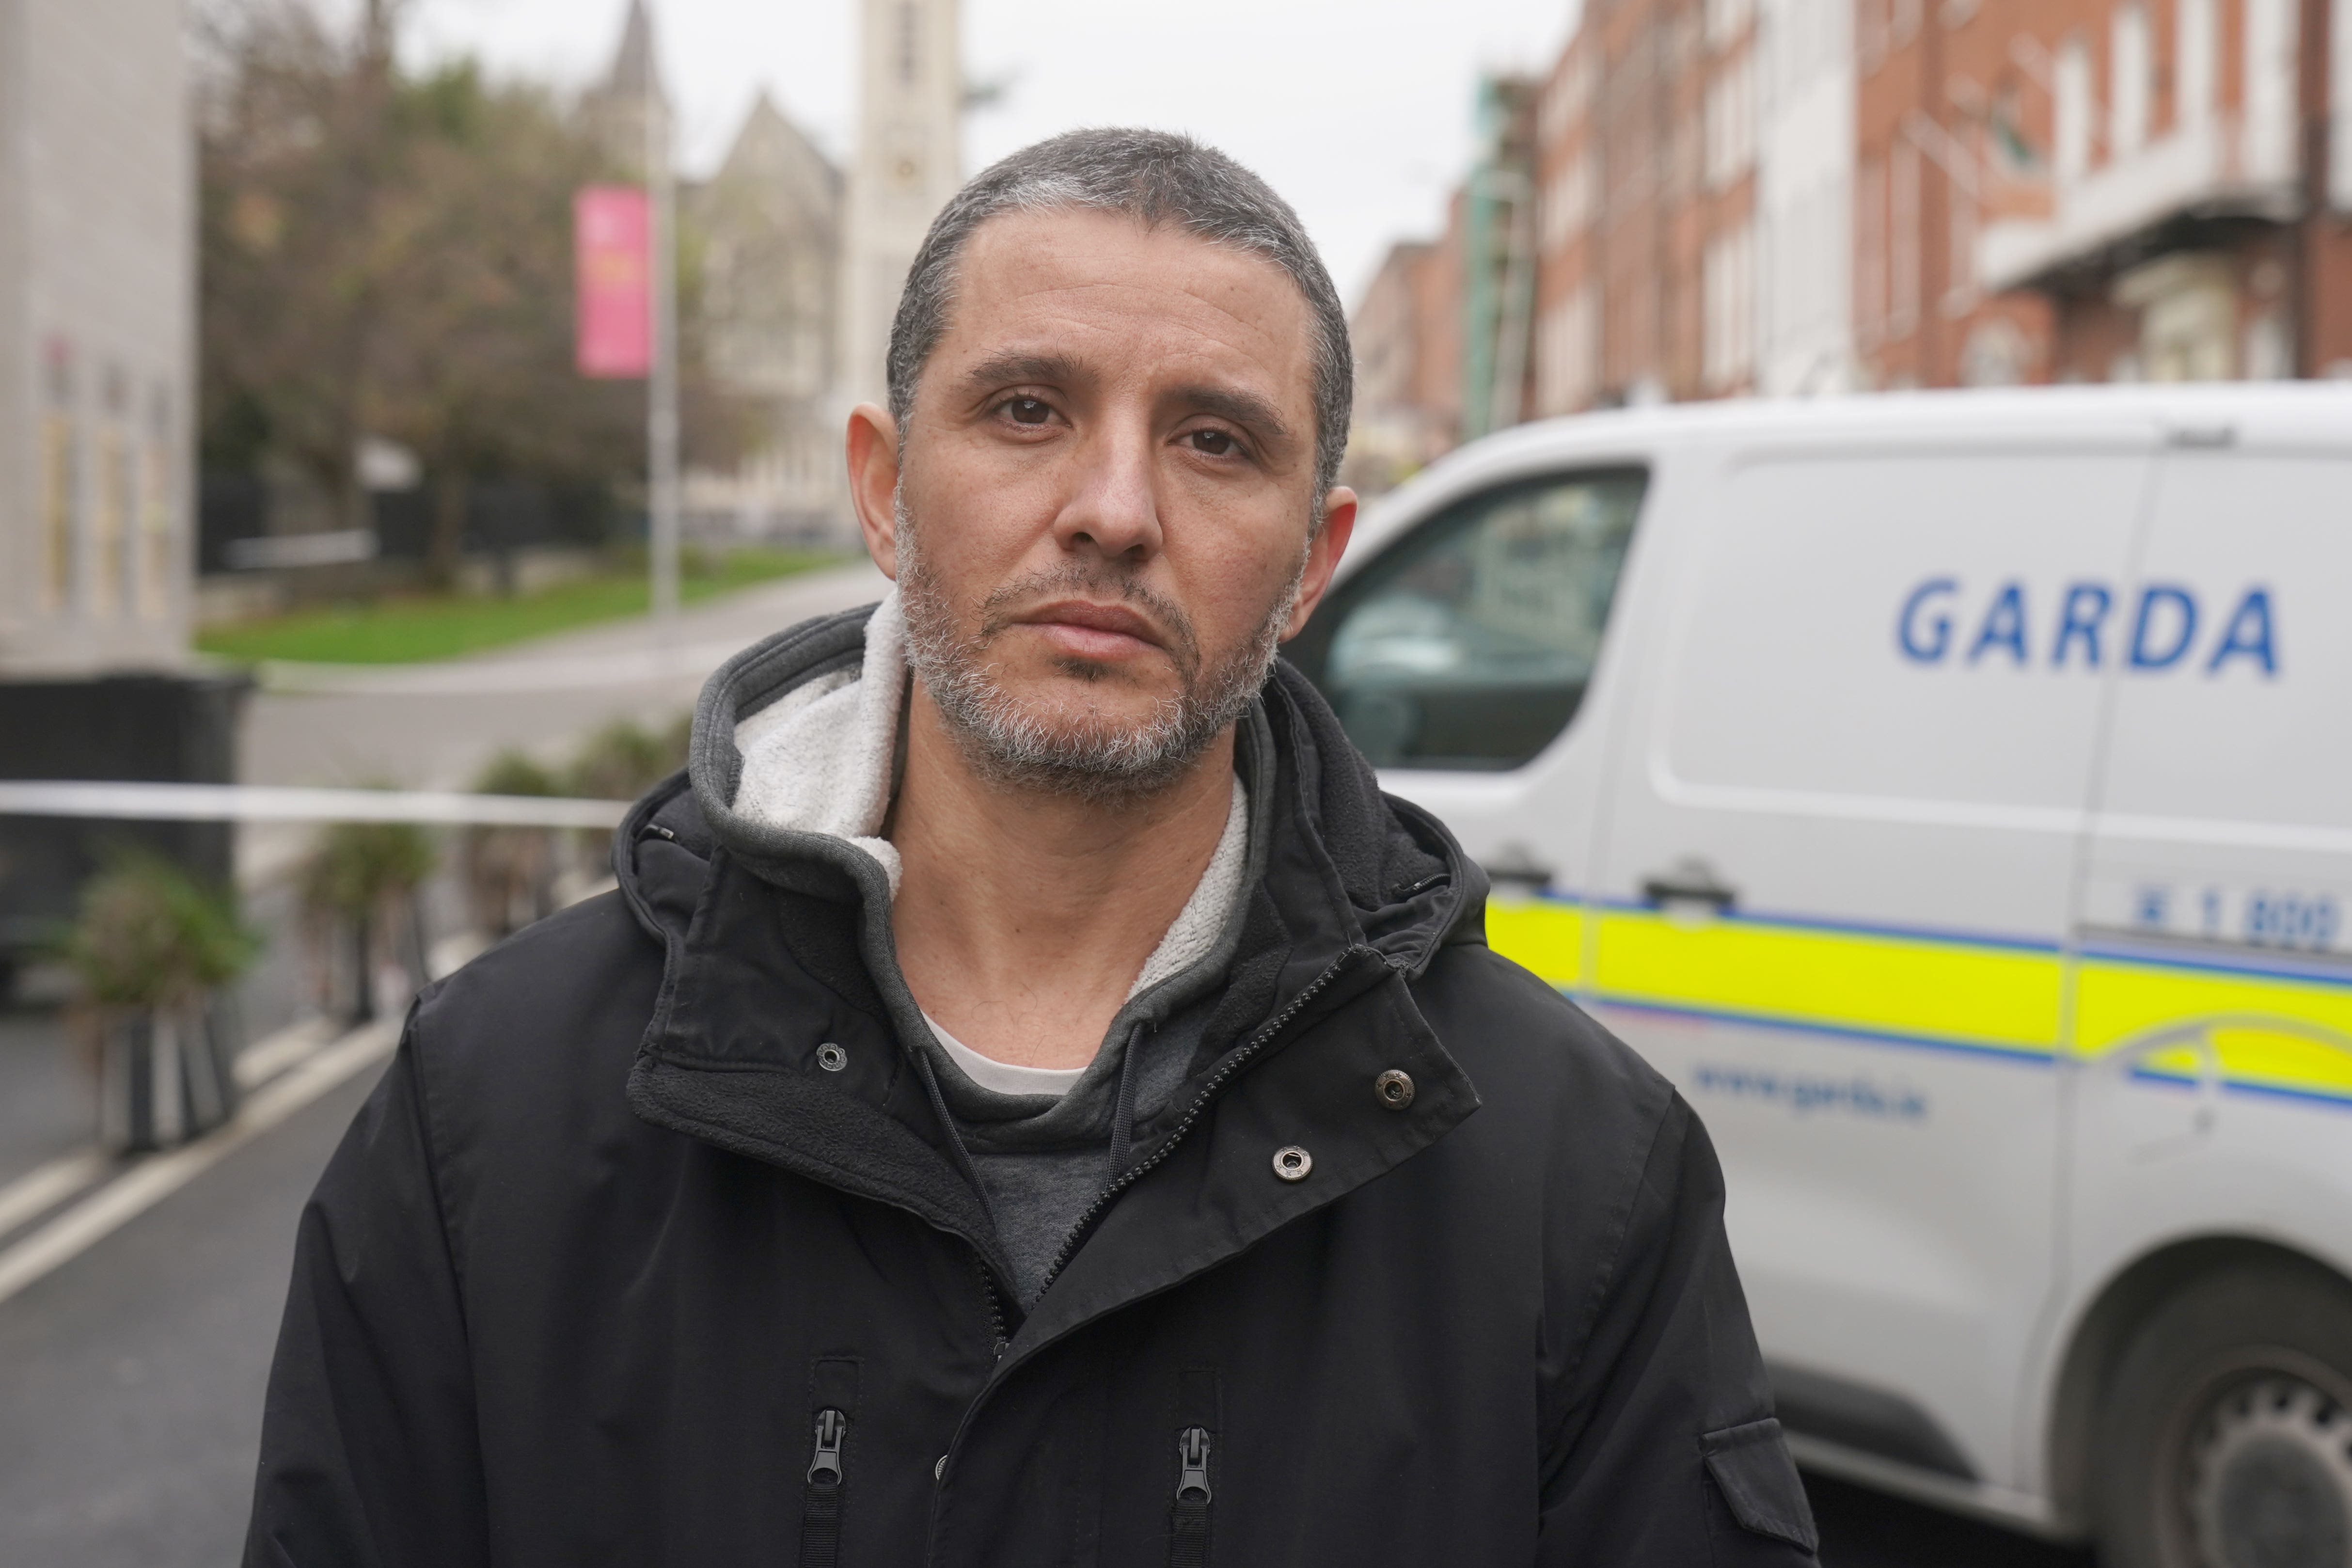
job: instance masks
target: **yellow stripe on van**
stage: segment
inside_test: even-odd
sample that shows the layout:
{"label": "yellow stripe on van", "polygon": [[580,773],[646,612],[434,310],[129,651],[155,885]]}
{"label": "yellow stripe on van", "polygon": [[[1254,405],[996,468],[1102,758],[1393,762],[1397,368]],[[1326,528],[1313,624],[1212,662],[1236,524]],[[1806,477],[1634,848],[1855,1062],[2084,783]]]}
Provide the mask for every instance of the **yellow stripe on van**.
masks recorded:
{"label": "yellow stripe on van", "polygon": [[[2059,1049],[2065,961],[2056,951],[1955,936],[1852,930],[1746,917],[1685,919],[1650,910],[1588,907],[1557,898],[1494,897],[1486,909],[1490,945],[1561,989],[1585,991],[1599,1000],[1919,1044],[1959,1046],[2047,1058]],[[2231,1087],[2352,1102],[2352,976],[2337,983],[2153,959],[2091,956],[2074,961],[2074,1038],[2081,1059],[2135,1050],[2137,1071],[2193,1084],[2210,1071]],[[1586,980],[1582,952],[1590,922],[1598,921],[1597,970]]]}
{"label": "yellow stripe on van", "polygon": [[1486,925],[1489,945],[1558,988],[1572,988],[1581,984],[1585,911],[1580,904],[1549,898],[1491,895],[1486,909]]}
{"label": "yellow stripe on van", "polygon": [[2142,1066],[2165,1077],[2196,1080],[2210,1065],[2224,1082],[2239,1087],[2352,1100],[2352,984],[2148,961],[2095,958],[2084,959],[2078,971],[2075,1036],[2081,1056],[2095,1057],[2146,1047]]}
{"label": "yellow stripe on van", "polygon": [[1602,913],[1594,992],[1603,1000],[1736,1015],[1774,1022],[2047,1056],[2057,1046],[2063,963],[2056,952],[1955,939],[1835,930],[1738,918],[1685,920],[1654,911],[1611,909]]}

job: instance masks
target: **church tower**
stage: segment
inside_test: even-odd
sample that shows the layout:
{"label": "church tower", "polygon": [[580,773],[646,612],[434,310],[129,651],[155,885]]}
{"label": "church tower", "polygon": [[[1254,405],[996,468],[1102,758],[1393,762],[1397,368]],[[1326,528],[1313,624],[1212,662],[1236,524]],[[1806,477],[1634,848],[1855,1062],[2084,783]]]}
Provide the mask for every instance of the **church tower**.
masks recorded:
{"label": "church tower", "polygon": [[656,54],[651,18],[644,0],[630,0],[620,41],[605,79],[585,95],[583,106],[593,134],[614,168],[635,179],[645,178],[650,116],[658,109],[666,109]]}
{"label": "church tower", "polygon": [[884,401],[887,333],[908,268],[931,220],[961,184],[960,121],[963,92],[956,0],[862,0],[860,125],[856,157],[849,179],[842,295],[841,388],[852,401]]}

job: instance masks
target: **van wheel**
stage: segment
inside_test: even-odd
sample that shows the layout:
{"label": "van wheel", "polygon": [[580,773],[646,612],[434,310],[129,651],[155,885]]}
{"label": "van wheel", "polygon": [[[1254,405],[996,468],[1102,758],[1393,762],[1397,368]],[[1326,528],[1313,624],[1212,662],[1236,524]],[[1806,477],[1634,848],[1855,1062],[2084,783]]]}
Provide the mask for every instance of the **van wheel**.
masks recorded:
{"label": "van wheel", "polygon": [[2314,1268],[2281,1265],[2235,1269],[2196,1281],[2166,1301],[2134,1336],[2118,1363],[2099,1421],[2095,1479],[2102,1562],[2110,1568],[2352,1568],[2352,1286]]}

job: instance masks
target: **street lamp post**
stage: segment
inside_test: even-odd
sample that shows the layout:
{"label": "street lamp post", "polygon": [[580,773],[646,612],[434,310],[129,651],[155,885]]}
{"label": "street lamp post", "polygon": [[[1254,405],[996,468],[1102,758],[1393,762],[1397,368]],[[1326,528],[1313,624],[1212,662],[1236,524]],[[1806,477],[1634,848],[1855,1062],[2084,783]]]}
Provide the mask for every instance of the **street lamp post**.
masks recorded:
{"label": "street lamp post", "polygon": [[646,160],[650,207],[652,355],[648,379],[648,456],[650,598],[657,641],[665,649],[674,642],[679,592],[678,444],[679,435],[676,289],[675,196],[668,110],[663,94],[656,88],[647,93]]}

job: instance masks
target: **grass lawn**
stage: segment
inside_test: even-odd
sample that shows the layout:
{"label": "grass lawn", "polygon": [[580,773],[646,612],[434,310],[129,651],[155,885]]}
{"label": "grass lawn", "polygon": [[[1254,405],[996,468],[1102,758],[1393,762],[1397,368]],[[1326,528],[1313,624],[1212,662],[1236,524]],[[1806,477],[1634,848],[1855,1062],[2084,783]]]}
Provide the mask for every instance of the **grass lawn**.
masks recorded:
{"label": "grass lawn", "polygon": [[[444,658],[647,612],[650,588],[643,572],[601,574],[509,598],[452,594],[388,596],[376,602],[324,607],[205,628],[194,638],[200,651],[233,659],[361,664],[401,663]],[[687,604],[845,559],[835,552],[765,549],[734,551],[718,558],[709,568],[683,573],[680,597]]]}

